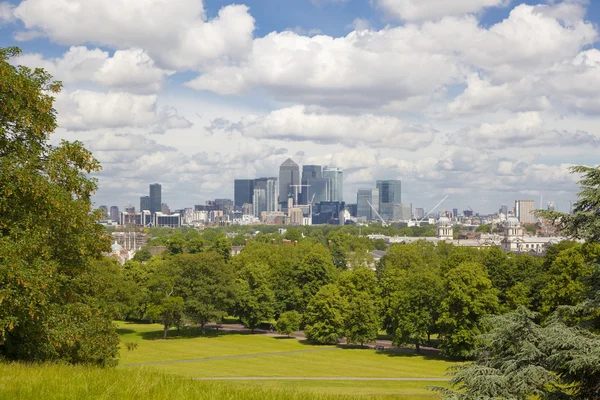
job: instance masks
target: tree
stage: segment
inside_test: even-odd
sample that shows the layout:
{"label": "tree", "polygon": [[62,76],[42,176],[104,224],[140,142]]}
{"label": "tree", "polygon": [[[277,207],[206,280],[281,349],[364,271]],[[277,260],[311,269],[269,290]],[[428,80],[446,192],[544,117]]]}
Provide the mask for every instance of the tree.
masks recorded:
{"label": "tree", "polygon": [[366,292],[361,292],[349,300],[344,311],[344,324],[346,337],[349,344],[358,343],[362,346],[366,343],[376,340],[380,325],[379,312],[376,302],[372,295]]}
{"label": "tree", "polygon": [[133,258],[133,260],[142,262],[147,261],[151,258],[152,258],[152,255],[146,247],[144,247],[144,248],[137,251],[136,252]]}
{"label": "tree", "polygon": [[210,249],[218,254],[222,257],[225,262],[229,261],[231,257],[231,251],[232,247],[230,242],[223,236],[216,239],[210,247]]}
{"label": "tree", "polygon": [[264,265],[254,263],[248,265],[241,271],[237,280],[237,300],[235,306],[235,315],[239,317],[246,326],[254,332],[255,328],[262,322],[268,320],[272,317],[274,310],[274,296],[269,284],[268,268]]}
{"label": "tree", "polygon": [[101,216],[99,211],[92,213],[91,196],[97,188],[95,179],[89,179],[89,174],[100,171],[100,165],[80,142],[62,142],[57,145],[50,144],[50,137],[56,127],[56,112],[53,107],[53,95],[61,90],[61,82],[54,82],[49,74],[42,70],[10,65],[9,59],[21,54],[18,48],[0,49],[0,300],[0,354],[8,358],[34,361],[59,360],[75,363],[113,364],[118,351],[118,337],[112,324],[110,311],[102,309],[96,300],[94,292],[80,290],[84,279],[91,278],[92,262],[100,258],[102,253],[110,250],[110,240],[103,227],[96,223]]}
{"label": "tree", "polygon": [[227,264],[219,254],[211,251],[194,254],[182,254],[173,258],[172,262],[176,263],[181,272],[180,293],[184,300],[185,315],[191,320],[199,324],[204,332],[205,325],[209,322],[221,320],[233,304],[235,294],[233,289],[234,275],[231,266]]}
{"label": "tree", "polygon": [[151,320],[161,321],[163,325],[163,339],[167,339],[168,329],[172,326],[180,324],[183,317],[184,307],[184,303],[183,298],[179,295],[181,279],[179,266],[171,260],[163,260],[149,277],[148,285],[150,296],[150,303],[147,308],[147,314]]}
{"label": "tree", "polygon": [[497,311],[499,305],[496,292],[482,264],[470,262],[465,262],[448,272],[445,278],[445,284],[444,297],[441,304],[441,314],[438,320],[443,340],[442,348],[446,354],[456,357],[463,358],[471,357],[475,346],[477,337],[482,333],[483,321],[484,317]]}
{"label": "tree", "polygon": [[304,318],[306,323],[305,332],[307,339],[316,343],[323,344],[335,344],[341,338],[344,325],[344,319],[342,313],[342,309],[344,308],[343,299],[340,294],[338,289],[334,284],[329,284],[322,287],[309,302]]}
{"label": "tree", "polygon": [[296,331],[300,329],[301,320],[302,318],[300,314],[296,311],[287,311],[282,313],[277,321],[276,325],[276,329],[278,333],[290,336]]}

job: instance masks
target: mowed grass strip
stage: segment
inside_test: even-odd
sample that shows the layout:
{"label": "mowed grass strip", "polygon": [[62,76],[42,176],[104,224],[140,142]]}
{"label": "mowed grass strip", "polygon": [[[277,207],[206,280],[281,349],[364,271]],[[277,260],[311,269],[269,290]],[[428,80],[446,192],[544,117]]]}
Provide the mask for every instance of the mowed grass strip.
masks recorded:
{"label": "mowed grass strip", "polygon": [[68,400],[75,399],[158,399],[243,400],[349,400],[359,398],[354,396],[335,395],[281,387],[268,386],[264,388],[254,386],[232,385],[220,383],[195,381],[143,368],[125,369],[105,368],[44,364],[0,363],[0,399],[45,400],[64,399]]}

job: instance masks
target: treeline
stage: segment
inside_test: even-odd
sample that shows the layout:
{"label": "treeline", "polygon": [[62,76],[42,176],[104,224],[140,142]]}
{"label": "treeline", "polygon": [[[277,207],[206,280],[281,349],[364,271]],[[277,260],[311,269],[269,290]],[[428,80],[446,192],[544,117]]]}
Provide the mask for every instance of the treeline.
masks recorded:
{"label": "treeline", "polygon": [[485,331],[486,316],[505,313],[523,306],[540,314],[540,319],[546,318],[561,305],[576,305],[585,298],[600,252],[600,245],[564,242],[551,247],[545,257],[505,253],[498,247],[480,250],[440,243],[436,246],[425,241],[392,246],[376,265],[368,252],[376,246],[368,239],[333,231],[323,240],[310,237],[300,240],[298,244],[279,244],[258,240],[250,241],[240,254],[230,258],[225,237],[211,232],[207,238],[196,232],[173,235],[165,241],[167,253],[144,262],[132,261],[124,264],[122,282],[128,288],[124,291],[137,294],[122,306],[121,318],[160,320],[167,327],[188,321],[202,327],[209,322],[217,322],[226,315],[234,315],[252,330],[264,322],[284,320],[277,325],[285,333],[303,328],[308,339],[318,343],[334,343],[345,336],[350,344],[374,341],[381,330],[385,330],[397,345],[412,344],[417,350],[435,335],[445,355],[461,358],[471,357],[479,335]]}

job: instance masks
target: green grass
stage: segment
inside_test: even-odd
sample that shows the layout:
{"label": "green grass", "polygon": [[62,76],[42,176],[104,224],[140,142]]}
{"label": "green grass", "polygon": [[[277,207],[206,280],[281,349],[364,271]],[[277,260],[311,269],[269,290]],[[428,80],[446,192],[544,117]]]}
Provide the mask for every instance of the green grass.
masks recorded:
{"label": "green grass", "polygon": [[[295,339],[284,339],[270,336],[216,332],[211,332],[205,336],[199,336],[199,329],[183,329],[178,336],[174,329],[169,332],[170,340],[162,340],[161,325],[134,324],[119,322],[122,343],[132,342],[138,345],[137,349],[128,352],[122,344],[120,369],[130,369],[140,368],[126,364],[140,364],[147,368],[179,376],[194,378],[221,377],[299,377],[332,378],[365,377],[388,378],[443,378],[446,368],[453,364],[442,358],[418,356],[411,353],[379,352],[369,349],[344,349],[333,346],[314,346]],[[340,394],[390,396],[397,398],[414,399],[437,398],[426,386],[444,386],[446,382],[410,381],[369,381],[309,380],[297,381],[265,380],[255,381],[225,381],[229,387],[286,389],[291,388],[305,392],[313,392],[325,394]]]}

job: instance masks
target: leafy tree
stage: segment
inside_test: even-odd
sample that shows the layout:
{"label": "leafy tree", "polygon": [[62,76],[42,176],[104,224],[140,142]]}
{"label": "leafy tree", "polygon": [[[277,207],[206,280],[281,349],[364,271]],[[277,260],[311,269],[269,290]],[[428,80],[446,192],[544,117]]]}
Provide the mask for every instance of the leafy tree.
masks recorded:
{"label": "leafy tree", "polygon": [[300,231],[296,228],[288,228],[284,236],[284,238],[293,242],[302,240],[302,235]]}
{"label": "leafy tree", "polygon": [[218,321],[222,319],[233,304],[234,296],[233,284],[234,280],[232,267],[224,262],[223,258],[215,252],[210,251],[196,254],[184,254],[174,257],[172,261],[177,264],[181,272],[180,293],[184,300],[185,314],[190,320],[199,324],[203,331],[206,324],[211,321]]}
{"label": "leafy tree", "polygon": [[348,343],[358,343],[362,346],[366,343],[373,341],[377,338],[380,324],[379,316],[379,312],[376,301],[370,293],[366,292],[361,292],[349,299],[344,311],[344,323],[345,331]]}
{"label": "leafy tree", "polygon": [[152,255],[146,247],[144,247],[144,248],[137,251],[136,252],[133,258],[133,260],[142,262],[147,261],[151,258],[152,258]]}
{"label": "leafy tree", "polygon": [[269,284],[268,270],[266,266],[254,263],[248,265],[241,271],[237,280],[237,300],[235,306],[235,315],[239,317],[246,326],[254,332],[255,328],[262,322],[272,318],[274,310],[274,296]]}
{"label": "leafy tree", "polygon": [[85,281],[94,278],[92,262],[110,249],[110,240],[103,227],[96,223],[101,216],[92,212],[91,194],[96,190],[96,181],[87,175],[100,171],[100,165],[80,142],[62,142],[57,145],[50,144],[50,137],[56,127],[56,112],[53,107],[53,95],[61,90],[61,82],[54,82],[49,74],[42,70],[10,65],[9,59],[21,54],[18,48],[0,49],[0,353],[8,358],[34,361],[59,360],[75,363],[113,364],[118,351],[118,337],[112,324],[110,310],[102,308],[93,291],[80,291]]}
{"label": "leafy tree", "polygon": [[184,307],[183,297],[179,296],[181,280],[181,271],[180,266],[170,260],[161,260],[157,267],[151,274],[148,280],[149,297],[150,303],[147,307],[147,314],[151,320],[161,321],[164,327],[163,332],[163,338],[167,339],[168,329],[172,326],[180,324],[183,317]]}
{"label": "leafy tree", "polygon": [[184,310],[184,302],[182,297],[178,296],[172,296],[169,292],[163,296],[157,299],[157,301],[148,308],[148,315],[153,320],[161,320],[164,327],[163,330],[163,339],[167,339],[168,328],[175,325],[179,325],[182,319]]}
{"label": "leafy tree", "polygon": [[223,236],[216,239],[210,247],[210,249],[218,254],[222,257],[224,261],[228,262],[231,257],[231,251],[232,247],[230,242]]}
{"label": "leafy tree", "polygon": [[445,278],[445,284],[444,297],[441,304],[441,314],[438,321],[443,339],[442,348],[446,354],[456,357],[467,358],[471,356],[478,336],[483,332],[482,327],[484,317],[497,311],[498,307],[498,298],[490,280],[487,275],[484,266],[478,263],[466,262],[448,272]]}
{"label": "leafy tree", "polygon": [[308,252],[303,258],[299,265],[296,277],[296,281],[302,296],[299,300],[301,304],[300,310],[304,310],[309,300],[325,285],[333,282],[337,276],[337,271],[326,251],[321,245],[311,246]]}
{"label": "leafy tree", "polygon": [[344,308],[343,299],[340,294],[338,289],[334,284],[329,284],[322,287],[309,302],[304,318],[306,324],[305,329],[306,338],[312,341],[321,344],[335,344],[341,338],[344,325],[344,319],[342,313],[342,309]]}
{"label": "leafy tree", "polygon": [[492,229],[492,225],[490,224],[481,224],[483,225],[479,225],[476,229],[475,232],[482,233],[491,233]]}
{"label": "leafy tree", "polygon": [[166,244],[167,250],[171,255],[181,254],[185,251],[186,245],[186,241],[183,235],[178,232],[167,239]]}
{"label": "leafy tree", "polygon": [[296,311],[287,311],[282,313],[277,321],[276,325],[276,329],[279,333],[284,335],[291,336],[294,332],[299,330],[301,322],[302,316]]}

